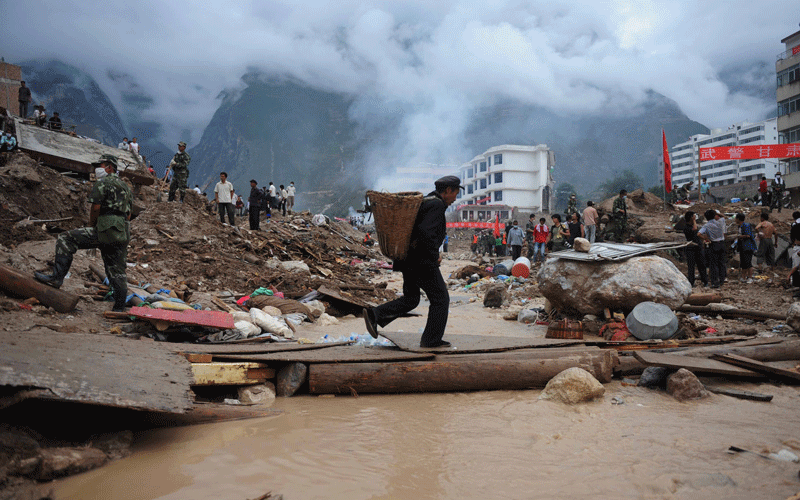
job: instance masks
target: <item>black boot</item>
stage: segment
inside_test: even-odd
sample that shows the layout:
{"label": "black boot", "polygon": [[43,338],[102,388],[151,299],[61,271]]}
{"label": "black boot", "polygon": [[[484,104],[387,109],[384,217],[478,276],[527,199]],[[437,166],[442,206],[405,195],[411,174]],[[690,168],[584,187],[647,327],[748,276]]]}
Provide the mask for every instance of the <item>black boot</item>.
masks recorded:
{"label": "black boot", "polygon": [[127,282],[125,278],[115,278],[114,280],[110,279],[109,282],[113,291],[114,305],[111,311],[117,312],[121,312],[124,310],[127,300]]}
{"label": "black boot", "polygon": [[55,288],[60,288],[67,273],[68,273],[72,260],[72,256],[68,255],[56,254],[54,261],[54,270],[52,275],[46,275],[42,273],[35,272],[34,276],[37,281],[47,284]]}

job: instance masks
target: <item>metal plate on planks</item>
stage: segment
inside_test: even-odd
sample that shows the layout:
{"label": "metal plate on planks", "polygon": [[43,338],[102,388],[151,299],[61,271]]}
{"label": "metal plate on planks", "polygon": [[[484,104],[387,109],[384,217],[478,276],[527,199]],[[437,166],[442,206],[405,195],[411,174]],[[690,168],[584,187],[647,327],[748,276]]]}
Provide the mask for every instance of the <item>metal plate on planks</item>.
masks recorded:
{"label": "metal plate on planks", "polygon": [[182,324],[200,326],[223,329],[234,329],[234,324],[233,317],[230,313],[222,311],[211,311],[193,310],[177,311],[162,309],[155,309],[143,307],[131,307],[129,313],[131,315],[142,319],[163,321],[174,324]]}
{"label": "metal plate on planks", "polygon": [[420,353],[432,352],[438,354],[460,354],[474,352],[499,352],[517,349],[559,347],[584,344],[583,340],[555,339],[493,336],[460,334],[450,335],[445,335],[444,339],[452,344],[452,347],[432,348],[423,348],[419,346],[421,334],[417,333],[397,332],[386,332],[382,331],[378,333],[390,340],[402,350]]}
{"label": "metal plate on planks", "polygon": [[261,343],[255,344],[164,344],[165,348],[177,353],[195,353],[210,354],[214,355],[219,354],[250,354],[313,350],[323,349],[352,344],[352,341],[344,341],[342,342],[337,342],[306,344],[302,344],[295,342]]}
{"label": "metal plate on planks", "polygon": [[0,332],[0,386],[43,388],[47,393],[46,398],[117,407],[173,413],[185,413],[192,405],[193,395],[189,389],[193,379],[189,362],[184,358],[165,350],[155,343],[115,337],[109,335],[40,333],[31,331],[23,333]]}
{"label": "metal plate on planks", "polygon": [[666,242],[643,244],[626,244],[616,243],[598,242],[592,244],[588,253],[579,252],[573,249],[557,251],[549,254],[550,257],[560,258],[572,260],[587,261],[622,261],[637,256],[653,253],[660,250],[675,249],[687,246],[689,242],[678,243],[670,242]]}
{"label": "metal plate on planks", "polygon": [[298,351],[287,351],[270,353],[250,354],[224,354],[214,355],[215,359],[227,360],[231,361],[284,362],[323,363],[349,363],[372,362],[412,361],[431,360],[435,358],[435,353],[419,353],[404,351],[394,347],[337,346],[325,349]]}

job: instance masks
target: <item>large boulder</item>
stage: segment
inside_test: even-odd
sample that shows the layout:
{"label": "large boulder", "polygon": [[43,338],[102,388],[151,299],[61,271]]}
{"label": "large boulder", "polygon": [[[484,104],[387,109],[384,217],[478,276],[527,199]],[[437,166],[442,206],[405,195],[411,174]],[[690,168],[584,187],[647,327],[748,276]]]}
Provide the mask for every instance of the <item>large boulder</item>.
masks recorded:
{"label": "large boulder", "polygon": [[485,295],[483,303],[484,307],[495,308],[501,307],[506,297],[505,285],[501,284],[494,284],[487,288]]}
{"label": "large boulder", "polygon": [[567,404],[574,404],[591,400],[603,396],[605,390],[602,384],[590,373],[582,368],[572,367],[561,372],[548,382],[545,388],[540,395],[538,399],[558,401]]}
{"label": "large boulder", "polygon": [[704,398],[709,395],[704,386],[694,374],[685,368],[681,368],[676,372],[668,376],[666,386],[667,392],[680,401]]}
{"label": "large boulder", "polygon": [[649,301],[664,304],[673,309],[682,305],[693,290],[687,279],[670,261],[656,256],[648,255],[617,262],[589,262],[554,258],[546,260],[538,274],[538,282],[540,291],[550,302],[554,308],[586,314],[601,314],[605,308],[631,310],[639,303]]}

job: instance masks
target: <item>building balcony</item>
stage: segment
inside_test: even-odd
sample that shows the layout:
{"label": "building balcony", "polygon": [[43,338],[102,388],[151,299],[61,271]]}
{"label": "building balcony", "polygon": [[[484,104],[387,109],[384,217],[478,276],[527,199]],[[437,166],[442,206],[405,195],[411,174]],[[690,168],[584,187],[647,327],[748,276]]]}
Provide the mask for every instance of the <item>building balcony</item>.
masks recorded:
{"label": "building balcony", "polygon": [[800,79],[789,84],[778,87],[776,91],[776,101],[781,102],[797,95],[800,94]]}
{"label": "building balcony", "polygon": [[783,52],[777,56],[776,67],[776,73],[778,73],[800,62],[800,52],[792,54],[794,49],[790,49],[784,52]]}
{"label": "building balcony", "polygon": [[777,128],[779,133],[785,130],[800,126],[800,111],[796,111],[787,115],[779,116],[777,122]]}

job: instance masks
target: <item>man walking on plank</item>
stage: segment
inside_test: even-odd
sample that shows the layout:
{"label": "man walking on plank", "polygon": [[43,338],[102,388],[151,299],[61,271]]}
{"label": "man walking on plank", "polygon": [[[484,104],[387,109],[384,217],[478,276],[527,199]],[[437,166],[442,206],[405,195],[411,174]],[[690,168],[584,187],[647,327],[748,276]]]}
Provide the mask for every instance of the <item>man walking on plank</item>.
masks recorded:
{"label": "man walking on plank", "polygon": [[374,338],[378,337],[377,326],[384,327],[397,318],[415,308],[420,303],[420,289],[424,290],[430,303],[427,321],[419,345],[426,348],[449,347],[451,343],[442,340],[447,322],[449,303],[449,294],[439,268],[441,260],[438,250],[446,236],[445,209],[456,200],[462,186],[457,176],[446,176],[435,181],[435,190],[424,198],[416,218],[408,254],[405,261],[394,261],[394,270],[400,270],[403,274],[403,296],[377,307],[364,309],[363,315],[368,331]]}

